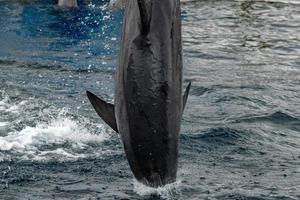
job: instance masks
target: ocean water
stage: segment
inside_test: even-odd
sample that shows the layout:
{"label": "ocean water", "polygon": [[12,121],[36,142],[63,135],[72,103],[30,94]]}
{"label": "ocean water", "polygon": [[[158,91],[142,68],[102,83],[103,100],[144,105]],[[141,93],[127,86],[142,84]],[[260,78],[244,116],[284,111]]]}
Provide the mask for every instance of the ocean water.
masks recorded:
{"label": "ocean water", "polygon": [[300,2],[296,0],[239,0],[183,1],[182,8],[184,71],[184,84],[192,80],[192,86],[181,127],[178,178],[176,183],[157,189],[149,188],[135,181],[129,168],[119,136],[103,123],[88,102],[85,91],[90,90],[113,103],[114,73],[116,69],[123,15],[121,11],[110,11],[107,1],[98,1],[73,10],[63,10],[56,7],[51,0],[23,1],[0,0],[0,200],[21,199],[138,199],[156,200],[161,199],[184,199],[295,200],[300,199]]}

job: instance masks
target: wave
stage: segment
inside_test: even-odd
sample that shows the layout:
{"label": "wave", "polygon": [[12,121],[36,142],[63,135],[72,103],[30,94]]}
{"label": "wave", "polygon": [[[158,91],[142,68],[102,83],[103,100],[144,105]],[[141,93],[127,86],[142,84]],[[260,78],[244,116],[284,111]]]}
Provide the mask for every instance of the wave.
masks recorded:
{"label": "wave", "polygon": [[[300,5],[300,2],[297,0],[256,0],[257,2],[261,2],[274,3],[289,4],[291,4]],[[247,0],[243,0],[245,1]]]}
{"label": "wave", "polygon": [[192,140],[208,143],[211,145],[234,145],[237,143],[243,143],[248,139],[244,137],[249,134],[247,132],[246,134],[241,131],[232,128],[226,127],[217,127],[215,128],[210,128],[206,130],[200,134],[195,134],[181,135],[181,140],[188,143]]}
{"label": "wave", "polygon": [[12,60],[1,60],[0,58],[0,67],[3,66],[13,66],[19,68],[26,68],[34,70],[36,69],[41,70],[41,69],[62,72],[73,72],[71,71],[78,73],[92,73],[90,72],[97,73],[102,73],[113,74],[115,70],[116,69],[112,66],[105,64],[104,67],[98,67],[89,65],[81,67],[77,67],[75,68],[67,65],[56,63],[57,64],[52,64],[33,62],[19,62]]}
{"label": "wave", "polygon": [[67,71],[66,67],[63,66],[58,64],[53,65],[49,64],[43,64],[35,62],[20,62],[13,60],[6,60],[0,59],[0,65],[5,66],[13,66],[23,68],[40,69],[56,70],[59,71]]}
{"label": "wave", "polygon": [[250,90],[248,89],[253,90],[265,90],[266,88],[265,86],[258,84],[254,84],[256,83],[249,85],[242,85],[238,84],[234,85],[224,85],[226,84],[221,85],[217,84],[218,85],[213,85],[211,86],[213,90],[222,89],[241,89]]}
{"label": "wave", "polygon": [[212,90],[206,87],[197,86],[193,86],[191,89],[190,93],[191,95],[200,96],[204,95],[204,94],[209,92]]}
{"label": "wave", "polygon": [[288,195],[271,195],[271,197],[268,196],[270,195],[266,195],[256,194],[257,193],[252,191],[252,195],[251,192],[248,192],[248,194],[241,194],[236,192],[230,193],[232,194],[227,194],[219,195],[215,197],[217,200],[230,199],[235,199],[252,200],[295,200],[295,198],[291,197]]}
{"label": "wave", "polygon": [[[263,90],[266,88],[264,87],[259,85],[255,85],[256,84],[252,85],[213,85],[208,87],[204,87],[195,85],[191,85],[193,86],[191,89],[190,94],[193,95],[197,96],[201,96],[207,93],[210,93],[217,90],[230,89],[251,90]],[[217,100],[216,102],[228,101],[235,100],[240,100],[238,99],[249,101],[258,101],[263,103],[263,101],[257,99],[253,100],[252,100],[249,98],[241,96],[233,97],[235,96],[226,96]],[[196,82],[199,80],[194,80],[190,79],[189,81]]]}
{"label": "wave", "polygon": [[[300,2],[297,0],[253,0],[253,2],[259,2],[274,3],[289,4],[291,4],[300,5]],[[180,1],[184,4],[194,3],[201,2],[198,0],[182,0]],[[248,1],[249,0],[234,0],[238,2]]]}
{"label": "wave", "polygon": [[269,122],[282,124],[291,123],[299,123],[300,125],[300,119],[289,114],[285,113],[281,111],[276,111],[276,112],[269,114],[267,114],[259,116],[254,116],[241,118],[237,120],[234,121],[238,123],[243,122],[251,122],[249,123],[258,122],[267,121]]}

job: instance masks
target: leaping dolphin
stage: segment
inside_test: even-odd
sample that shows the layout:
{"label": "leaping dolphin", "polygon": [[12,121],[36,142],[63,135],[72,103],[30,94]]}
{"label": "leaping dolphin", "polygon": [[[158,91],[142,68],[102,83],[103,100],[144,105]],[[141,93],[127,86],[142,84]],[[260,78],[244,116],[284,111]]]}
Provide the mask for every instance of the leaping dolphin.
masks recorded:
{"label": "leaping dolphin", "polygon": [[114,130],[120,133],[128,161],[132,171],[136,179],[146,185],[153,187],[162,186],[176,181],[178,154],[178,142],[181,120],[191,84],[189,83],[184,95],[182,97],[182,53],[180,0],[128,0],[125,6],[125,16],[122,35],[119,59],[119,67],[116,73],[115,95],[114,100],[115,105],[107,103],[87,90],[87,95],[91,103],[101,118]]}

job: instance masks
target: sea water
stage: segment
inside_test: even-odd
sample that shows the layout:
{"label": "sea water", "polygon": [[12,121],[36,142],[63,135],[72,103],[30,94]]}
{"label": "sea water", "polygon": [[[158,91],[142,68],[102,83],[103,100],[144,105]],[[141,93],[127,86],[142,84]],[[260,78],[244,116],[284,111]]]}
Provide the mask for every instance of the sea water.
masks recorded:
{"label": "sea water", "polygon": [[184,74],[184,85],[192,80],[192,87],[182,121],[180,140],[178,179],[176,183],[157,189],[149,188],[135,181],[128,165],[119,136],[103,123],[87,100],[85,91],[90,90],[112,103],[114,98],[114,73],[118,64],[119,43],[122,27],[122,11],[111,11],[107,1],[98,1],[75,9],[67,10],[58,8],[53,1],[16,1],[0,0],[0,199],[221,199],[278,199],[295,200],[300,198],[300,11],[299,1],[277,0],[269,1],[226,1],[183,1],[182,8]]}

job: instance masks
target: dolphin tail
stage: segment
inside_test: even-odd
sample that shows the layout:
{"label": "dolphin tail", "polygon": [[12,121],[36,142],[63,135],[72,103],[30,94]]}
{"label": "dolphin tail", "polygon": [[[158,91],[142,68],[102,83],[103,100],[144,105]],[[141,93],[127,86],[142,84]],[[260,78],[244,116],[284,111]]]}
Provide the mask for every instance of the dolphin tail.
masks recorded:
{"label": "dolphin tail", "polygon": [[191,82],[189,82],[188,86],[186,88],[183,98],[183,108],[182,113],[184,111],[185,107],[188,97],[191,85]]}
{"label": "dolphin tail", "polygon": [[86,93],[92,105],[97,113],[114,131],[118,132],[117,124],[116,121],[115,114],[114,109],[115,111],[114,105],[106,102],[98,97],[92,93],[88,91],[86,91]]}

